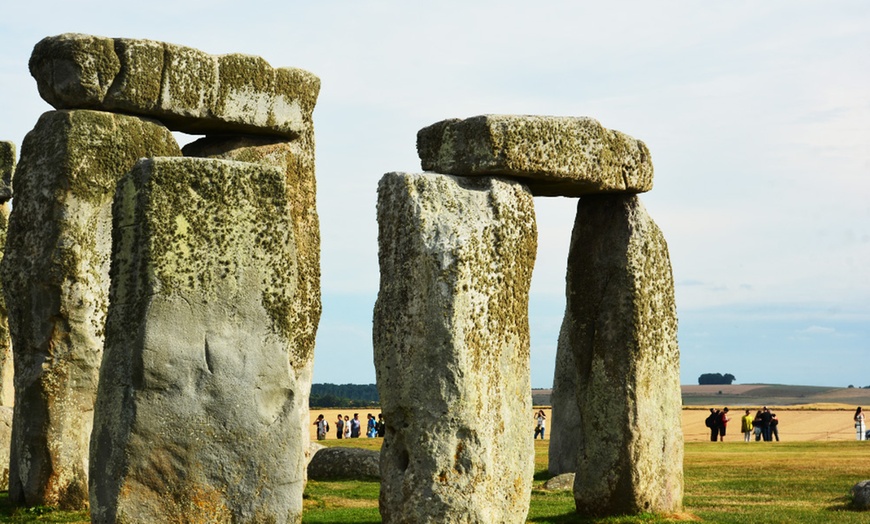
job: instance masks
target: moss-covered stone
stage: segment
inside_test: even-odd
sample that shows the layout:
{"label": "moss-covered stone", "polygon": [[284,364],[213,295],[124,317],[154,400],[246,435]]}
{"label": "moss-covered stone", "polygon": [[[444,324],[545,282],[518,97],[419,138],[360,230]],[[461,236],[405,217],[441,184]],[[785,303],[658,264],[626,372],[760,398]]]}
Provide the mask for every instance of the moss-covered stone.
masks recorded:
{"label": "moss-covered stone", "polygon": [[558,353],[571,352],[575,375],[573,381],[579,418],[572,421],[576,443],[577,466],[574,493],[577,509],[583,514],[602,515],[649,512],[675,512],[681,510],[683,493],[681,406],[676,310],[672,275],[666,240],[635,195],[597,195],[581,197],[571,239],[566,286],[567,303]]}
{"label": "moss-covered stone", "polygon": [[475,179],[434,174],[389,173],[380,180],[378,198],[379,248],[381,283],[374,314],[373,336],[378,388],[387,428],[381,459],[382,478],[380,504],[383,522],[526,522],[533,470],[532,411],[529,369],[528,293],[535,256],[537,234],[532,196],[522,184],[486,177]]}
{"label": "moss-covered stone", "polygon": [[299,296],[293,222],[283,170],[257,164],[201,158],[157,158],[141,160],[118,187],[114,205],[111,303],[91,447],[91,517],[96,522],[300,522],[309,429],[300,414],[306,413],[312,358],[294,346],[292,323]]}
{"label": "moss-covered stone", "polygon": [[[14,361],[11,340],[8,323],[8,313],[2,291],[2,284],[0,284],[0,406],[12,406],[14,402]],[[6,243],[10,203],[0,204],[0,263],[2,263],[2,251]],[[0,483],[0,489],[8,489],[8,462],[6,463],[7,471],[5,477],[5,484]]]}
{"label": "moss-covered stone", "polygon": [[100,108],[105,96],[121,67],[120,61],[115,53],[113,39],[74,33],[68,33],[52,37],[46,37],[35,45],[29,63],[30,74],[36,79],[40,97],[57,109]]}
{"label": "moss-covered stone", "polygon": [[65,34],[43,39],[35,48],[31,61],[31,71],[45,100],[59,108],[91,108],[135,114],[159,119],[172,130],[198,134],[221,133],[263,134],[297,138],[311,127],[311,117],[319,92],[319,78],[306,71],[294,68],[274,68],[260,57],[236,54],[214,56],[189,47],[154,41]]}
{"label": "moss-covered stone", "polygon": [[15,419],[10,469],[10,499],[17,505],[47,505],[75,508],[87,507],[87,456],[93,404],[103,345],[104,323],[108,301],[111,236],[111,201],[117,181],[141,157],[182,154],[168,129],[155,122],[137,117],[85,110],[45,112],[24,140],[14,182],[15,202],[10,218],[5,253],[0,267],[0,276],[8,310],[15,365]]}
{"label": "moss-covered stone", "polygon": [[638,193],[651,190],[653,182],[653,168],[649,151],[644,143],[617,131],[605,129],[595,119],[587,118],[500,115],[483,115],[462,120],[454,119],[442,121],[420,130],[417,137],[417,146],[423,169],[448,174],[470,176],[501,176],[517,178],[527,185],[535,196],[575,196],[598,193]]}
{"label": "moss-covered stone", "polygon": [[294,346],[298,348],[302,357],[306,359],[313,354],[316,334],[321,312],[320,273],[320,238],[319,221],[316,208],[316,190],[313,130],[309,128],[299,139],[290,142],[262,137],[238,137],[209,136],[186,145],[183,149],[184,156],[217,158],[247,162],[277,167],[285,173],[287,197],[291,212],[298,264],[298,309],[288,320],[293,334]]}

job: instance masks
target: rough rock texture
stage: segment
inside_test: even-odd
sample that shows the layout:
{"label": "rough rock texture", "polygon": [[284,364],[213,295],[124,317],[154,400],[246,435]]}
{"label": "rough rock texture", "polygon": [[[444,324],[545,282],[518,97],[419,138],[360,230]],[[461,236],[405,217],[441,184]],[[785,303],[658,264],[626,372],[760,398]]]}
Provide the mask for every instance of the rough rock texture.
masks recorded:
{"label": "rough rock texture", "polygon": [[313,358],[311,348],[294,347],[295,319],[299,310],[298,269],[294,225],[287,196],[285,172],[273,167],[232,161],[191,158],[143,158],[119,185],[114,204],[111,304],[106,326],[106,342],[91,443],[91,513],[93,522],[300,522],[309,437],[300,415],[307,403]]}
{"label": "rough rock texture", "polygon": [[526,522],[533,471],[533,436],[527,415],[532,411],[529,365],[528,292],[536,251],[536,229],[532,195],[519,183],[492,178],[465,178],[430,173],[420,174],[388,173],[380,180],[378,200],[380,289],[374,312],[374,348],[377,382],[387,430],[381,453],[380,511],[384,522],[491,523]]}
{"label": "rough rock texture", "polygon": [[567,303],[562,342],[573,349],[577,372],[576,386],[580,420],[577,430],[578,456],[574,495],[578,512],[595,515],[677,511],[682,507],[683,483],[682,465],[683,448],[676,313],[672,273],[665,239],[636,196],[600,195],[580,198],[569,253],[567,280]]}
{"label": "rough rock texture", "polygon": [[9,224],[5,254],[0,267],[13,344],[15,373],[15,408],[10,471],[10,499],[17,505],[46,505],[74,508],[87,507],[88,442],[103,344],[104,322],[108,299],[111,234],[111,203],[117,180],[128,171],[139,158],[155,155],[180,155],[180,149],[169,131],[155,122],[132,116],[84,110],[76,111],[54,111],[43,114],[33,130],[25,137],[14,182],[15,200]]}
{"label": "rough rock texture", "polygon": [[[12,406],[14,402],[14,363],[12,346],[8,323],[8,313],[5,300],[2,294],[2,284],[0,284],[0,406]],[[2,263],[3,249],[6,243],[8,225],[10,210],[10,202],[0,204],[0,263]],[[6,447],[1,449],[8,450]]]}
{"label": "rough rock texture", "polygon": [[563,473],[555,476],[547,480],[544,485],[544,489],[554,491],[572,491],[575,480],[575,473],[571,472],[572,473]]}
{"label": "rough rock texture", "polygon": [[11,439],[13,415],[13,408],[8,406],[0,406],[0,490],[4,491],[8,490],[9,472],[9,451],[11,443]]}
{"label": "rough rock texture", "polygon": [[12,198],[12,180],[15,168],[16,160],[16,151],[14,143],[7,141],[0,141],[0,204],[4,203]]}
{"label": "rough rock texture", "polygon": [[274,68],[260,57],[236,54],[213,56],[192,48],[154,41],[114,38],[68,33],[42,39],[35,47],[30,60],[30,69],[43,99],[58,109],[85,108],[136,114],[159,119],[173,130],[199,134],[228,132],[278,135],[295,138],[311,126],[311,117],[320,88],[320,80],[309,72],[295,68]]}
{"label": "rough rock texture", "polygon": [[308,449],[306,453],[306,468],[314,456],[321,450],[326,449],[326,446],[319,443],[315,441],[310,441]]}
{"label": "rough rock texture", "polygon": [[417,148],[423,169],[449,174],[517,177],[526,184],[535,196],[578,196],[587,194],[624,192],[635,193],[649,191],[653,184],[653,168],[649,151],[644,143],[620,132],[606,129],[592,118],[504,115],[482,115],[463,120],[455,119],[441,121],[418,131]]}
{"label": "rough rock texture", "polygon": [[569,317],[571,311],[566,311],[558,340],[552,392],[550,398],[552,417],[549,430],[550,440],[548,446],[548,470],[551,475],[576,472],[578,444],[577,433],[580,423],[580,413],[576,398],[577,384],[577,370],[572,349],[569,344],[569,333],[573,322]]}
{"label": "rough rock texture", "polygon": [[856,509],[863,510],[870,510],[870,480],[865,480],[856,484],[851,488],[852,504]]}
{"label": "rough rock texture", "polygon": [[356,448],[331,447],[320,450],[313,456],[308,466],[308,478],[312,480],[339,480],[343,479],[362,480],[376,480],[380,479],[379,464],[380,453],[376,451]]}

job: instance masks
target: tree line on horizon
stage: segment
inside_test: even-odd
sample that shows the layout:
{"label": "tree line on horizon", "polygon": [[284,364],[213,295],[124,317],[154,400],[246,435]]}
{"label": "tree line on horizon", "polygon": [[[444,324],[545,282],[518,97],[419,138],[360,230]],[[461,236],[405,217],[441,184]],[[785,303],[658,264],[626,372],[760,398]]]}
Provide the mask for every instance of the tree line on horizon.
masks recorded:
{"label": "tree line on horizon", "polygon": [[736,380],[735,376],[729,373],[724,374],[718,373],[706,373],[699,376],[698,381],[698,385],[730,385]]}
{"label": "tree line on horizon", "polygon": [[379,394],[375,384],[343,384],[322,383],[318,384],[312,384],[309,402],[309,408],[350,407],[370,407],[379,405]]}

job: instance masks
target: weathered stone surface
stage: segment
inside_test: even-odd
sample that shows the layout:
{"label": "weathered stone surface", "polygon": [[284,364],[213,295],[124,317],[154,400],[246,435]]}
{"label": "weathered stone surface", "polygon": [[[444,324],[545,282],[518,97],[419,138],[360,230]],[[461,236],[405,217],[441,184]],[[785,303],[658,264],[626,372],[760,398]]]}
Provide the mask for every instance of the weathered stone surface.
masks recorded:
{"label": "weathered stone surface", "polygon": [[548,470],[551,475],[576,472],[578,444],[577,434],[580,426],[580,413],[576,398],[577,386],[577,370],[572,349],[569,345],[569,331],[574,322],[570,319],[571,310],[566,310],[557,346],[553,385],[550,401],[552,409],[552,419],[550,425],[550,439],[548,447]]}
{"label": "weathered stone surface", "polygon": [[313,110],[319,93],[320,81],[315,75],[297,68],[274,68],[260,57],[237,54],[214,56],[192,48],[154,41],[103,37],[68,33],[43,39],[35,47],[30,60],[30,69],[43,99],[58,109],[87,108],[129,113],[160,119],[171,129],[191,133],[247,133],[277,135],[296,138],[311,126]]}
{"label": "weathered stone surface", "polygon": [[313,457],[308,466],[308,478],[312,480],[340,480],[344,479],[357,480],[376,480],[380,478],[379,465],[380,452],[357,448],[330,447],[320,450]]}
{"label": "weathered stone surface", "polygon": [[12,198],[12,180],[15,168],[16,160],[16,151],[14,143],[7,141],[0,141],[0,204],[4,203]]}
{"label": "weathered stone surface", "polygon": [[374,312],[374,352],[378,387],[387,430],[382,449],[380,509],[384,522],[491,523],[524,522],[527,514],[533,471],[533,436],[527,415],[532,411],[529,365],[528,292],[536,252],[536,230],[532,195],[519,183],[493,178],[467,178],[429,173],[419,174],[389,173],[380,180],[378,200],[380,289]]}
{"label": "weathered stone surface", "polygon": [[683,492],[681,410],[677,324],[672,273],[665,239],[636,196],[602,195],[580,198],[569,253],[567,280],[567,309],[561,342],[573,350],[577,373],[576,383],[579,412],[577,466],[574,494],[578,512],[596,515],[644,512],[672,512],[681,509]]}
{"label": "weathered stone surface", "polygon": [[315,441],[310,441],[308,449],[306,453],[306,469],[308,464],[310,464],[311,459],[321,450],[326,448],[326,446],[319,443]]}
{"label": "weathered stone surface", "polygon": [[111,299],[91,444],[91,515],[94,522],[300,522],[308,440],[308,425],[300,416],[307,404],[313,358],[311,348],[294,347],[294,321],[299,299],[293,218],[288,200],[285,173],[277,168],[242,162],[193,158],[143,158],[118,186],[114,207]]}
{"label": "weathered stone surface", "polygon": [[5,254],[0,267],[13,344],[15,373],[15,404],[10,471],[10,499],[17,505],[46,505],[74,508],[87,507],[88,442],[102,350],[109,281],[109,259],[111,244],[111,203],[117,181],[139,158],[155,155],[181,155],[177,143],[165,126],[137,117],[85,110],[46,112],[24,140],[14,182],[15,202],[10,218]]}
{"label": "weathered stone surface", "polygon": [[[12,406],[14,402],[14,362],[11,339],[8,323],[8,314],[5,299],[2,293],[2,283],[0,283],[0,406]],[[10,210],[10,202],[0,204],[0,263],[2,263],[3,249],[6,243],[8,225]],[[0,449],[8,450],[8,447]]]}
{"label": "weathered stone surface", "polygon": [[0,490],[8,490],[9,472],[9,451],[11,444],[11,439],[13,415],[13,408],[8,406],[0,406]]}
{"label": "weathered stone surface", "polygon": [[568,473],[563,473],[555,476],[547,480],[544,485],[544,489],[554,491],[568,491],[573,490],[573,486],[575,481],[575,473],[572,472]]}
{"label": "weathered stone surface", "polygon": [[853,507],[860,510],[870,510],[870,480],[864,480],[854,485],[851,490],[852,502]]}
{"label": "weathered stone surface", "polygon": [[526,184],[535,196],[576,196],[598,193],[636,193],[649,191],[653,184],[653,168],[649,151],[644,143],[620,132],[606,129],[593,118],[504,115],[482,115],[462,120],[458,119],[445,120],[419,130],[417,137],[417,148],[423,169],[448,174],[516,177]]}

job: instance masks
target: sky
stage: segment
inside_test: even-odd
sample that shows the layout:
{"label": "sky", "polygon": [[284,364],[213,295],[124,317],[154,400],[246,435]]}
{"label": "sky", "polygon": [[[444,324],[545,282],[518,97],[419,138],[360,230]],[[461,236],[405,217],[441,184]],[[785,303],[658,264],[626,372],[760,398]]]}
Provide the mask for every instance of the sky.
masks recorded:
{"label": "sky", "polygon": [[[738,383],[870,386],[870,2],[864,1],[552,1],[294,1],[153,0],[148,2],[46,1],[5,4],[0,31],[0,140],[20,141],[50,106],[40,98],[26,66],[33,47],[42,37],[69,32],[166,41],[217,54],[237,52],[261,56],[274,66],[302,67],[318,75],[323,83],[315,112],[318,199],[322,244],[322,314],[315,353],[314,382],[373,383],[372,310],[379,286],[376,205],[377,182],[386,171],[421,172],[415,146],[417,130],[442,119],[501,113],[591,117],[647,143],[655,166],[654,188],[640,198],[668,240],[678,309],[682,384],[694,384],[702,373],[732,373]],[[564,281],[568,246],[576,208],[574,198],[535,198],[539,248],[530,297],[532,387],[551,387],[558,332],[565,306]],[[197,137],[178,135],[182,144]]]}

